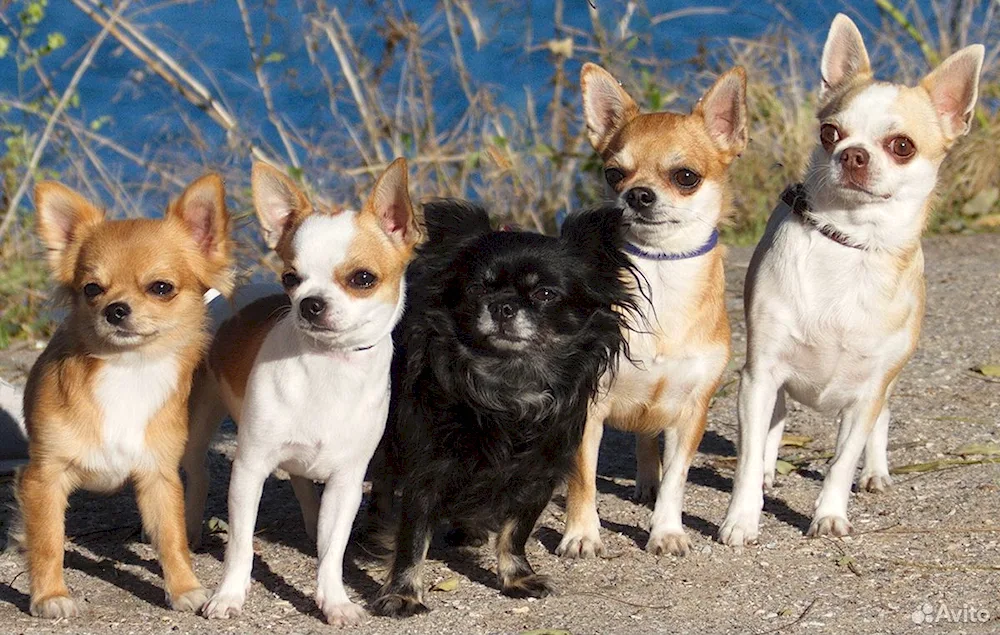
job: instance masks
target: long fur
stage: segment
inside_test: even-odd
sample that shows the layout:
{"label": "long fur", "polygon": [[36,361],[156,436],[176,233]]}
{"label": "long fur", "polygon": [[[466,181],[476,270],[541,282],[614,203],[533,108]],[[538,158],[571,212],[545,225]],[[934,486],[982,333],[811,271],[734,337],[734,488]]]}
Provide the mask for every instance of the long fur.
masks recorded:
{"label": "long fur", "polygon": [[[439,200],[424,206],[429,239],[408,271],[409,294],[406,314],[396,333],[392,402],[383,449],[387,455],[386,466],[375,475],[379,512],[384,514],[397,475],[402,475],[402,505],[393,570],[375,610],[384,614],[405,615],[422,610],[419,567],[432,524],[444,518],[475,531],[499,532],[508,546],[515,560],[523,557],[524,540],[557,486],[567,478],[583,433],[588,408],[606,372],[613,373],[626,347],[624,336],[636,311],[627,280],[635,275],[630,259],[622,253],[622,210],[606,207],[574,214],[565,222],[560,239],[527,232],[492,232],[484,209],[461,201]],[[467,327],[466,295],[472,274],[485,268],[502,276],[512,272],[537,274],[544,280],[557,280],[562,297],[553,308],[541,310],[536,322],[552,342],[512,354],[499,354],[484,347]],[[519,574],[534,575],[525,561],[511,565],[513,578],[498,570],[504,592],[510,592]]]}

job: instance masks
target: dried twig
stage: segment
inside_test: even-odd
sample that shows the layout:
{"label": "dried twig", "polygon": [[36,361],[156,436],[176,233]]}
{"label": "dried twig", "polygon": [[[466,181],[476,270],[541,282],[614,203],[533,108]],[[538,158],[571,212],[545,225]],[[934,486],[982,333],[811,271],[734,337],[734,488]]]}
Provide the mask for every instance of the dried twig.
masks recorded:
{"label": "dried twig", "polygon": [[51,114],[44,130],[33,152],[28,164],[25,175],[10,201],[8,209],[3,220],[0,224],[0,244],[15,217],[16,211],[32,180],[44,150],[48,143],[57,121],[69,102],[83,76],[91,65],[98,49],[102,45],[110,30],[118,20],[121,14],[130,4],[132,0],[122,0],[107,22],[91,44]]}

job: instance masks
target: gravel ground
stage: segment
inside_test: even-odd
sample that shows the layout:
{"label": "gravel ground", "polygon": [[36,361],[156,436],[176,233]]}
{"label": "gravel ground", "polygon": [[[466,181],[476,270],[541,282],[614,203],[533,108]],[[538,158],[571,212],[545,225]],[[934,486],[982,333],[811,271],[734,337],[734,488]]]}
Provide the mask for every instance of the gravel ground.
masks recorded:
{"label": "gravel ground", "polygon": [[[811,438],[807,448],[783,447],[782,457],[798,465],[766,499],[760,546],[730,549],[713,541],[728,501],[734,464],[736,369],[742,365],[745,343],[740,295],[750,249],[732,249],[729,258],[729,306],[734,328],[734,360],[711,414],[709,428],[690,476],[684,521],[695,548],[688,558],[654,557],[643,551],[650,511],[630,501],[634,472],[633,442],[626,434],[606,433],[599,473],[599,506],[608,558],[568,562],[553,555],[561,534],[564,498],[558,493],[529,543],[529,555],[537,570],[554,576],[561,594],[541,601],[507,600],[496,591],[491,550],[455,550],[432,546],[425,581],[458,583],[453,590],[428,592],[429,614],[403,622],[371,617],[356,633],[516,633],[540,628],[579,633],[698,633],[984,633],[1000,631],[1000,495],[1000,464],[977,464],[896,475],[896,487],[886,494],[855,494],[849,510],[857,535],[843,540],[804,538],[836,429],[830,422],[794,406],[786,433]],[[53,625],[27,616],[28,584],[21,555],[0,556],[0,631],[15,633],[163,633],[329,633],[313,603],[316,555],[306,539],[288,481],[272,477],[263,494],[251,591],[241,619],[215,622],[166,610],[154,552],[138,540],[139,519],[129,491],[113,497],[77,495],[68,516],[67,583],[82,604],[83,617]],[[1000,385],[967,370],[976,365],[1000,361],[1000,235],[968,237],[940,237],[927,240],[928,311],[920,348],[902,375],[894,399],[889,458],[892,468],[956,458],[952,453],[970,443],[1000,443]],[[224,518],[228,460],[234,446],[231,431],[218,441],[212,458],[215,483],[207,514]],[[355,547],[345,575],[357,601],[370,600],[382,577]],[[209,587],[220,580],[224,547],[221,536],[213,536],[195,557],[195,571]],[[0,375],[16,380],[35,353],[26,348],[0,357]],[[5,484],[2,502],[13,500]]]}

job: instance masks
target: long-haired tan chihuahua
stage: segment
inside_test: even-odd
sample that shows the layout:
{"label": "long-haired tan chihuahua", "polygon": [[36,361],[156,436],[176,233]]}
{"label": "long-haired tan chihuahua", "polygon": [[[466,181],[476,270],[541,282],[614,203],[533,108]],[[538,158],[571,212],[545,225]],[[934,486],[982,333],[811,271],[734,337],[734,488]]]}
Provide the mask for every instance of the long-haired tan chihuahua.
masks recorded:
{"label": "long-haired tan chihuahua", "polygon": [[785,396],[840,421],[834,457],[817,500],[809,536],[844,536],[852,530],[847,518],[848,500],[858,464],[864,454],[858,489],[881,491],[891,483],[886,453],[890,414],[888,400],[902,368],[916,349],[925,303],[921,234],[930,212],[939,167],[953,144],[970,129],[985,48],[975,44],[953,54],[914,87],[875,80],[860,32],[851,20],[840,13],[833,21],[822,55],[817,144],[804,183],[787,191],[772,216],[750,263],[744,293],[747,326],[747,356],[738,396],[739,452],[732,498],[718,537],[725,544],[739,546],[757,541],[764,487],[773,484],[776,458],[785,424]]}
{"label": "long-haired tan chihuahua", "polygon": [[[591,409],[574,476],[569,479],[566,532],[557,552],[571,558],[603,552],[596,506],[596,472],[598,451],[604,422],[637,434],[636,496],[640,501],[655,502],[647,551],[683,555],[689,551],[689,541],[682,528],[682,506],[687,473],[705,429],[710,402],[729,359],[730,331],[725,305],[724,248],[718,244],[717,226],[729,209],[728,167],[747,145],[746,80],[743,68],[736,68],[721,76],[688,115],[666,112],[641,114],[635,102],[609,73],[595,64],[585,64],[581,74],[584,114],[590,141],[603,160],[605,178],[632,219],[625,248],[649,285],[649,298],[637,298],[647,327],[646,333],[628,333],[629,348],[636,365],[624,364],[606,394]],[[657,435],[665,433],[662,469]]]}
{"label": "long-haired tan chihuahua", "polygon": [[204,295],[211,287],[227,293],[231,287],[231,247],[223,181],[215,174],[195,180],[170,207],[164,219],[106,220],[103,211],[69,188],[54,182],[38,183],[35,192],[38,231],[46,247],[53,276],[69,305],[69,315],[30,372],[24,401],[30,460],[19,477],[18,496],[23,515],[30,580],[30,614],[48,618],[70,617],[79,612],[63,580],[65,516],[69,494],[78,488],[108,492],[133,482],[144,527],[160,556],[169,606],[177,610],[196,611],[209,596],[192,571],[184,524],[183,491],[178,469],[188,434],[188,399],[193,374],[207,344]]}

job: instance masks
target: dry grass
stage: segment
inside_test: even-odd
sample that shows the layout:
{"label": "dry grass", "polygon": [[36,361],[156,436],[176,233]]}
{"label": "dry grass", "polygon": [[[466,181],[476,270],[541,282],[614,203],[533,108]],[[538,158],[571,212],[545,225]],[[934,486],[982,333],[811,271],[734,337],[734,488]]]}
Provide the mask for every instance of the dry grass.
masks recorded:
{"label": "dry grass", "polygon": [[[736,198],[726,240],[743,244],[757,240],[778,193],[801,175],[815,140],[815,94],[819,41],[804,41],[800,31],[787,25],[757,40],[709,40],[694,60],[664,60],[652,26],[679,17],[676,13],[657,14],[649,3],[606,0],[589,7],[590,29],[580,30],[564,21],[565,0],[553,2],[554,37],[545,41],[526,36],[520,54],[547,63],[550,90],[525,93],[528,109],[514,110],[500,102],[495,88],[478,83],[466,64],[479,45],[488,46],[491,34],[479,20],[489,12],[504,12],[504,29],[525,16],[493,1],[442,0],[433,19],[418,25],[394,3],[385,3],[373,28],[352,26],[340,4],[321,0],[301,3],[301,37],[319,86],[304,86],[272,56],[257,5],[238,0],[251,67],[234,70],[255,86],[263,118],[248,121],[220,89],[213,72],[183,46],[169,46],[164,31],[150,28],[149,7],[137,5],[109,26],[112,10],[97,0],[71,0],[81,19],[91,19],[95,37],[107,24],[108,38],[153,87],[148,98],[164,100],[182,133],[154,147],[131,148],[104,128],[89,125],[75,105],[57,112],[66,77],[74,73],[87,46],[60,68],[37,50],[46,22],[28,26],[11,10],[0,9],[0,28],[23,70],[20,85],[0,90],[0,138],[9,148],[0,165],[2,192],[16,192],[46,127],[52,130],[35,176],[57,175],[123,215],[159,214],[166,198],[207,167],[223,171],[238,218],[243,269],[248,273],[268,264],[249,214],[249,158],[268,161],[287,170],[316,194],[352,204],[369,188],[375,175],[396,155],[410,158],[413,196],[460,196],[486,200],[495,214],[535,230],[552,231],[559,214],[603,197],[597,161],[583,135],[576,73],[582,60],[598,61],[608,67],[647,108],[688,109],[718,72],[735,64],[745,65],[750,76],[751,145],[732,171]],[[955,149],[942,174],[939,210],[931,229],[956,232],[988,227],[1000,215],[1000,203],[992,193],[1000,182],[1000,118],[996,110],[1000,95],[1000,4],[983,0],[932,0],[923,12],[920,3],[877,0],[884,13],[871,48],[879,76],[913,82],[944,56],[973,40],[991,43],[983,78],[982,103],[973,132]],[[0,348],[11,338],[45,336],[45,319],[38,313],[45,284],[28,204],[13,210],[0,192],[0,221],[10,215],[11,229],[0,241]],[[328,120],[310,129],[298,126],[275,105],[291,94],[328,113]],[[443,98],[459,107],[459,116],[444,122],[434,109]],[[718,8],[691,8],[708,20]],[[373,37],[381,54],[366,57]],[[107,44],[97,56],[111,54]]]}

